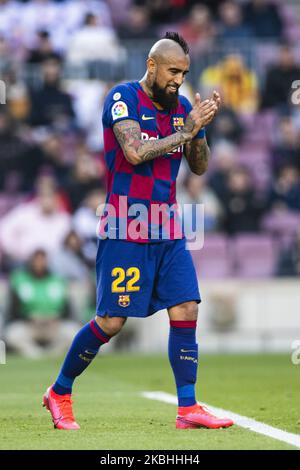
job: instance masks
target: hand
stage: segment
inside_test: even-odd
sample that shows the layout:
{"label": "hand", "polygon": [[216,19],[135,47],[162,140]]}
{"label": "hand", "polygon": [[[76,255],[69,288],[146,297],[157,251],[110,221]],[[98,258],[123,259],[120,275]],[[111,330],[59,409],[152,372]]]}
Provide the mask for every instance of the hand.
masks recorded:
{"label": "hand", "polygon": [[187,117],[185,124],[182,131],[189,140],[196,136],[200,129],[210,123],[216,114],[220,106],[220,96],[218,92],[214,91],[212,97],[202,102],[199,92],[195,95],[195,103],[193,108]]}
{"label": "hand", "polygon": [[221,102],[220,94],[216,91],[214,90],[213,94],[212,99],[215,103],[215,104],[217,107],[215,114],[216,116],[216,114],[219,110]]}
{"label": "hand", "polygon": [[[203,115],[203,118],[206,118],[205,122],[202,127],[210,123],[215,116],[219,109],[221,101],[220,96],[218,92],[214,90],[213,94],[211,98],[204,101],[206,102],[203,102],[208,104],[207,105],[204,109],[205,115]],[[201,98],[199,93],[196,93],[195,99],[195,103],[194,108],[197,108],[199,112],[203,111],[202,108],[201,110],[202,106]]]}

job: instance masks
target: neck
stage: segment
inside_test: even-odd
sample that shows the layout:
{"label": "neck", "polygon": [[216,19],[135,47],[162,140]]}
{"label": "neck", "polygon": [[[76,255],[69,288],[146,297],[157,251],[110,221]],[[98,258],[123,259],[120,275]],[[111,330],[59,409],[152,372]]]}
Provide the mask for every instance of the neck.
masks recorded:
{"label": "neck", "polygon": [[147,71],[143,78],[139,82],[143,90],[147,95],[153,102],[153,103],[158,109],[162,110],[163,108],[161,105],[153,100],[153,94],[150,79],[147,73]]}
{"label": "neck", "polygon": [[153,94],[151,85],[150,80],[150,79],[147,72],[146,72],[143,78],[139,82],[144,91],[148,96],[151,100],[153,98]]}

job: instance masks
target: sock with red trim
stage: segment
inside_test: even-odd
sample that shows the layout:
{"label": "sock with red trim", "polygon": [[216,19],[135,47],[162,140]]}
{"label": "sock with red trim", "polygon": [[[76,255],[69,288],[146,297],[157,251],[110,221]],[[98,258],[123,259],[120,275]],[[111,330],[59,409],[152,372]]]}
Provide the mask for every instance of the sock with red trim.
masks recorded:
{"label": "sock with red trim", "polygon": [[195,391],[195,385],[197,377],[198,357],[198,346],[196,342],[196,321],[170,321],[170,329],[168,350],[170,363],[172,367],[176,384],[179,407],[191,406],[196,404]]}
{"label": "sock with red trim", "polygon": [[72,393],[72,386],[75,379],[78,376],[87,368],[97,354],[100,346],[108,342],[110,338],[98,325],[95,320],[92,320],[82,328],[76,335],[66,356],[60,372],[53,387],[54,392],[60,395],[68,394]]}

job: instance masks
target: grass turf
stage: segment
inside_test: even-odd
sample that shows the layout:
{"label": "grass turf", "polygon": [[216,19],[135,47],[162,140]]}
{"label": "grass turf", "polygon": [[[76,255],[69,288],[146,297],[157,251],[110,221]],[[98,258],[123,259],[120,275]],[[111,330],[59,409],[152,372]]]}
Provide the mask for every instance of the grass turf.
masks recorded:
{"label": "grass turf", "polygon": [[[76,383],[74,389],[74,412],[82,430],[71,432],[54,430],[49,415],[40,405],[43,392],[56,376],[61,361],[51,360],[32,361],[9,356],[6,365],[0,366],[1,387],[0,394],[0,449],[94,449],[98,450],[129,449],[181,449],[292,449],[292,446],[236,426],[225,430],[175,430],[176,407],[140,397],[140,391],[158,390],[175,393],[171,371],[166,357],[160,356],[123,355],[100,355]],[[258,420],[290,432],[300,434],[300,366],[293,366],[288,355],[212,355],[201,357],[198,378],[197,395],[199,400]]]}

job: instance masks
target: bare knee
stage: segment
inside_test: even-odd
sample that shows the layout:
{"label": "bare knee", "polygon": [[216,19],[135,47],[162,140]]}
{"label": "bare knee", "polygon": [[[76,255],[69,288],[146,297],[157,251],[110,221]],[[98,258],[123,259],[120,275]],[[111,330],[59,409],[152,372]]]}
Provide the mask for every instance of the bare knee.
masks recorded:
{"label": "bare knee", "polygon": [[110,317],[106,315],[105,317],[96,316],[95,319],[96,322],[100,327],[107,335],[111,337],[114,336],[121,330],[127,319],[126,317]]}
{"label": "bare knee", "polygon": [[170,320],[177,321],[196,321],[198,316],[198,304],[194,301],[189,301],[191,302],[186,302],[175,306],[170,308],[169,308],[168,312],[169,314]]}

